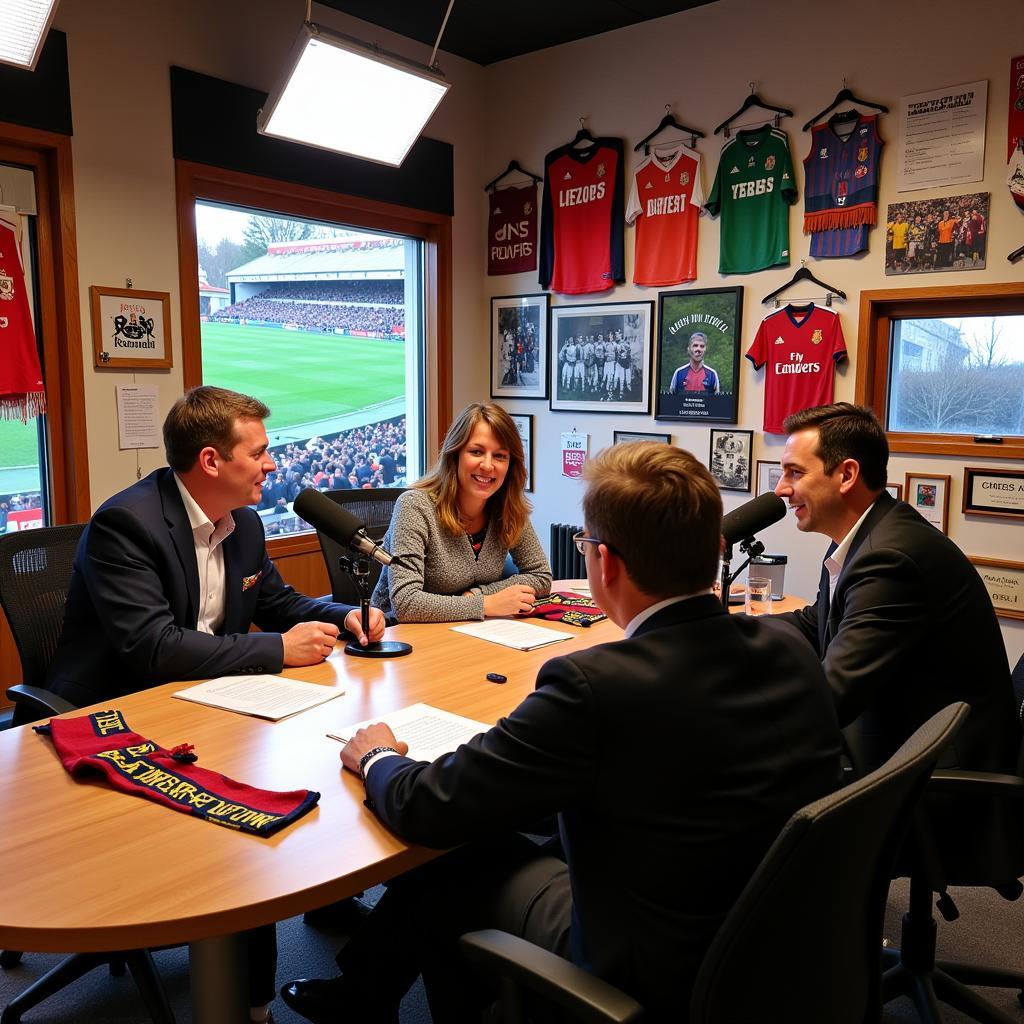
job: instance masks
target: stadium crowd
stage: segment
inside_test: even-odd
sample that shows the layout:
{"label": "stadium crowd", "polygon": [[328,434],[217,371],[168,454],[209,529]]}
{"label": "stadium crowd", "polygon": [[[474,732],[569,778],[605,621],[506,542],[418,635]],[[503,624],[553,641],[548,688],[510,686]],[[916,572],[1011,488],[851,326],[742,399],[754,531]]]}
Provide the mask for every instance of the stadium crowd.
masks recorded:
{"label": "stadium crowd", "polygon": [[218,310],[210,319],[214,321],[230,321],[236,319],[274,323],[296,323],[307,328],[331,331],[338,328],[363,331],[387,337],[403,331],[405,319],[404,308],[321,304],[306,302],[282,302],[256,296]]}
{"label": "stadium crowd", "polygon": [[404,282],[400,280],[383,281],[345,281],[289,283],[285,282],[273,282],[259,296],[271,299],[288,299],[314,301],[404,305]]}

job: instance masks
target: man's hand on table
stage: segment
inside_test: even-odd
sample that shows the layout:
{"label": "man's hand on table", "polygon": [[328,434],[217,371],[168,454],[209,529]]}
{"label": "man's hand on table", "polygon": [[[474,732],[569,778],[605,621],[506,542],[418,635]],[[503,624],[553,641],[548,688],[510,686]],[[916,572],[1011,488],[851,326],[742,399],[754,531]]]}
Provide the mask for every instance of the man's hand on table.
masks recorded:
{"label": "man's hand on table", "polygon": [[403,756],[408,753],[408,744],[397,739],[389,726],[384,723],[375,723],[357,730],[355,734],[342,748],[340,755],[343,766],[358,775],[360,774],[360,762],[365,755],[377,748],[391,748]]}
{"label": "man's hand on table", "polygon": [[369,637],[362,632],[361,612],[357,609],[350,611],[344,621],[345,628],[355,639],[359,644],[364,646],[369,642],[376,642],[382,639],[386,625],[383,613],[379,608],[371,606],[369,610]]}
{"label": "man's hand on table", "polygon": [[284,659],[284,666],[289,667],[315,665],[325,660],[333,650],[340,632],[337,626],[331,623],[314,621],[297,624],[282,635]]}

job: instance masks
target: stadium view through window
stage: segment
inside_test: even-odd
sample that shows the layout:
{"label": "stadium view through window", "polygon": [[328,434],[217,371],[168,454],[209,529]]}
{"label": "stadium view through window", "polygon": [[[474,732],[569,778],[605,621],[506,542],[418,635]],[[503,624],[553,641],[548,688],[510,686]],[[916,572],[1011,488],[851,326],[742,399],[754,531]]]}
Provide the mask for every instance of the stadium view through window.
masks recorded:
{"label": "stadium view through window", "polygon": [[422,473],[423,391],[422,243],[418,240],[284,217],[274,214],[200,202],[196,204],[203,382],[255,395],[271,408],[267,429],[276,470],[267,477],[258,509],[268,537],[310,529],[292,510],[295,496],[306,487],[328,490],[402,486]]}

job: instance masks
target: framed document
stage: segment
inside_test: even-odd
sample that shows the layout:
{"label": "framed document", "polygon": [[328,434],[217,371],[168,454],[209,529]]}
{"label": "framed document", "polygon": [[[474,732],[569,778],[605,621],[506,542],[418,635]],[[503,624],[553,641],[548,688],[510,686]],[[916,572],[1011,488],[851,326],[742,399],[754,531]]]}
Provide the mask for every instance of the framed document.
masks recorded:
{"label": "framed document", "polygon": [[967,556],[979,572],[991,599],[997,616],[1016,619],[1024,619],[1024,563],[983,557]]}
{"label": "framed document", "polygon": [[951,479],[950,475],[927,475],[909,473],[905,474],[905,500],[929,522],[944,534],[948,532],[948,518],[950,483]]}
{"label": "framed document", "polygon": [[94,363],[97,368],[148,369],[169,369],[172,365],[172,354],[169,335],[170,325],[170,293],[93,286],[89,288],[93,334]]}
{"label": "framed document", "polygon": [[962,510],[965,514],[984,515],[1014,519],[1024,518],[1024,470],[966,467],[964,471],[963,501]]}

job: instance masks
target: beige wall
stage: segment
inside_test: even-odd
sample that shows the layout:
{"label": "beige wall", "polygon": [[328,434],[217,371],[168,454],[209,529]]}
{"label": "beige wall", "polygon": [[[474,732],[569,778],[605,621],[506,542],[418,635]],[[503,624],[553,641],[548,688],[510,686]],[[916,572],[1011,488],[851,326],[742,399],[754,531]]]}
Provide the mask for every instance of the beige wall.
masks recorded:
{"label": "beige wall", "polygon": [[[711,130],[738,108],[753,80],[762,97],[796,111],[786,122],[795,163],[806,155],[809,137],[800,127],[836,94],[845,75],[852,90],[897,110],[900,95],[981,79],[989,80],[988,131],[984,183],[912,194],[911,199],[987,190],[992,192],[988,269],[981,272],[884,277],[884,232],[874,230],[869,253],[857,258],[812,262],[817,275],[847,291],[849,302],[839,305],[848,346],[856,345],[858,296],[861,290],[1021,280],[1021,271],[1004,258],[1024,240],[1024,217],[1015,209],[1004,182],[1009,58],[1024,50],[1020,0],[991,0],[978,7],[968,46],[962,39],[963,5],[947,0],[924,4],[867,0],[842,10],[808,0],[779,4],[722,0],[709,6],[504,62],[486,69],[488,129],[484,167],[491,177],[513,157],[530,170],[542,169],[545,152],[572,139],[582,114],[593,134],[624,137],[632,164],[632,146],[657,125],[668,102],[680,120],[708,133],[698,146],[705,160],[704,185],[710,190],[722,141]],[[535,525],[545,540],[550,522],[579,522],[581,483],[560,477],[559,434],[574,427],[589,433],[591,453],[611,443],[613,429],[670,432],[675,443],[708,460],[708,428],[656,421],[649,417],[552,413],[542,401],[508,401],[511,411],[535,414]],[[1000,520],[965,520],[960,511],[963,460],[898,456],[891,460],[889,480],[901,481],[908,470],[952,475],[949,535],[969,554],[1024,558],[1024,524]],[[789,279],[793,268],[778,268],[751,275],[718,275],[718,221],[701,221],[696,288],[744,285],[743,353],[767,310],[759,299]],[[769,551],[788,552],[787,590],[813,599],[826,542],[822,537],[800,535],[790,518],[762,534]],[[783,439],[761,434],[763,378],[744,358],[741,369],[739,426],[756,430],[754,459],[779,460]],[[895,201],[897,122],[893,113],[883,118],[882,203]],[[538,292],[536,274],[485,279],[488,296]],[[789,216],[794,267],[809,249],[802,232],[802,168],[797,168],[801,197]],[[999,620],[1013,660],[1024,650],[1024,623]],[[593,300],[657,299],[657,291],[625,284]],[[852,399],[856,367],[852,360],[836,375],[836,399]],[[627,282],[632,278],[633,229],[626,228]],[[746,500],[746,495],[726,494],[727,511]],[[586,301],[589,297],[553,297],[553,304]],[[789,293],[795,297],[812,295],[805,288]]]}

